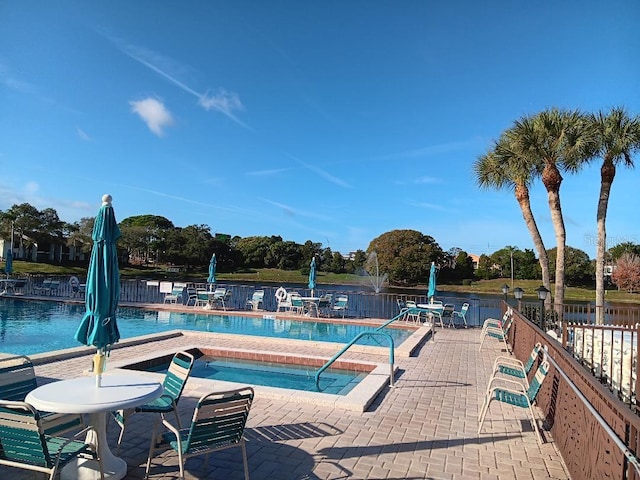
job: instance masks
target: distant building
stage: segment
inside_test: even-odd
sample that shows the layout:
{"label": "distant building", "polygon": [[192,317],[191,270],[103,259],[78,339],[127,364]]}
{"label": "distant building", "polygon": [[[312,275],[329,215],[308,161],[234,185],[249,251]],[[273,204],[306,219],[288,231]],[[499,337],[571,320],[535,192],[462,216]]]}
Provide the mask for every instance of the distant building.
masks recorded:
{"label": "distant building", "polygon": [[355,251],[351,251],[346,254],[341,254],[342,256],[345,260],[351,260],[351,261],[355,260],[356,253]]}
{"label": "distant building", "polygon": [[473,267],[474,271],[478,269],[479,265],[480,256],[475,254],[469,253],[468,255],[472,260]]}

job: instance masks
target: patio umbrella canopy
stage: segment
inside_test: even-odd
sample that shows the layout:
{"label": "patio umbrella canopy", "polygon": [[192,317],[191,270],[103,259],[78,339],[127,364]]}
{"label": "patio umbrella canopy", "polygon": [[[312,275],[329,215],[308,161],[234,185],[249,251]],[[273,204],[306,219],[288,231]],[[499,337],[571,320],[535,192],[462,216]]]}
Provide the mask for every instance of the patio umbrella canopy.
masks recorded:
{"label": "patio umbrella canopy", "polygon": [[120,279],[116,245],[116,241],[120,238],[121,233],[116,221],[111,203],[112,197],[105,194],[102,198],[102,206],[95,220],[92,236],[93,244],[87,276],[85,297],[86,303],[86,311],[75,335],[75,339],[86,346],[94,346],[98,349],[94,363],[94,372],[97,376],[97,383],[99,387],[100,376],[104,367],[104,355],[109,352],[111,346],[120,339],[116,318],[116,313],[120,292]]}
{"label": "patio umbrella canopy", "polygon": [[432,303],[436,294],[436,269],[435,264],[433,261],[430,268],[429,282],[427,296],[429,303]]}
{"label": "patio umbrella canopy", "polygon": [[308,286],[311,290],[311,297],[315,296],[314,295],[314,291],[316,284],[316,264],[315,257],[313,257],[311,262],[310,264],[310,268]]}
{"label": "patio umbrella canopy", "polygon": [[213,253],[213,254],[210,261],[209,268],[209,275],[207,281],[210,284],[215,284],[216,282],[215,274],[216,272],[216,266],[217,262],[215,253]]}
{"label": "patio umbrella canopy", "polygon": [[12,248],[8,249],[10,250],[7,250],[5,262],[5,272],[8,278],[11,273],[13,272],[12,268]]}

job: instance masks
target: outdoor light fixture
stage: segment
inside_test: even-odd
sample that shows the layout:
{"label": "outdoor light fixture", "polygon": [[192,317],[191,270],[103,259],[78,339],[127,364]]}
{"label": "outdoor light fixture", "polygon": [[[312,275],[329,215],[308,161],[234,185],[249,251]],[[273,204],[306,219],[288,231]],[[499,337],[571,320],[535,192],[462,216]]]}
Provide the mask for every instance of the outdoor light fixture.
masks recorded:
{"label": "outdoor light fixture", "polygon": [[544,303],[546,299],[547,295],[547,294],[551,292],[546,288],[543,286],[541,286],[536,289],[536,291],[539,299],[541,303],[540,315],[540,319],[539,324],[540,328],[544,330]]}
{"label": "outdoor light fixture", "polygon": [[509,290],[509,286],[506,284],[504,284],[501,288],[502,292],[504,296],[504,300],[506,304],[507,302],[507,297]]}
{"label": "outdoor light fixture", "polygon": [[524,291],[522,288],[518,287],[517,286],[514,290],[514,296],[516,299],[518,303],[518,310],[521,311],[521,301],[523,297],[524,293]]}

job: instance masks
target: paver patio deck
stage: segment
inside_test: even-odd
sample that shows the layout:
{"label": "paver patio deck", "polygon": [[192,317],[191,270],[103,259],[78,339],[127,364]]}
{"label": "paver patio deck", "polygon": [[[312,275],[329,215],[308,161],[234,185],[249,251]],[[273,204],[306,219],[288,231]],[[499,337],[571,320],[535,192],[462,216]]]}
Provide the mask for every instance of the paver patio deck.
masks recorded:
{"label": "paver patio deck", "polygon": [[[478,352],[480,329],[438,329],[435,340],[426,341],[413,358],[395,358],[399,368],[394,388],[386,387],[364,414],[333,408],[256,397],[250,415],[246,434],[251,480],[364,479],[452,479],[566,479],[570,477],[549,433],[544,431],[545,443],[539,446],[525,412],[496,404],[491,407],[482,433],[477,435],[478,413],[494,358],[505,353],[497,342],[486,342],[482,352]],[[217,335],[188,332],[186,336],[113,350],[109,362],[120,362],[158,351],[193,345],[265,350],[265,346],[257,339],[234,344],[234,340]],[[143,479],[154,416],[150,414],[132,415],[120,454],[127,462],[129,467],[126,479]],[[201,457],[187,460],[186,479],[219,479],[230,480],[243,478],[241,451],[236,448],[210,455],[208,466]],[[78,376],[91,365],[91,356],[87,356],[38,365],[36,371],[41,382]],[[150,479],[178,479],[177,455],[165,451],[153,460]],[[205,391],[202,385],[190,378],[179,406],[183,424],[188,424],[196,401]],[[300,346],[268,347],[272,350],[330,357],[333,351],[311,349],[301,342]],[[32,473],[0,466],[0,478],[20,480],[34,477]],[[380,362],[388,361],[385,356],[348,352],[344,357]],[[119,430],[112,421],[108,428],[110,445],[114,448]]]}

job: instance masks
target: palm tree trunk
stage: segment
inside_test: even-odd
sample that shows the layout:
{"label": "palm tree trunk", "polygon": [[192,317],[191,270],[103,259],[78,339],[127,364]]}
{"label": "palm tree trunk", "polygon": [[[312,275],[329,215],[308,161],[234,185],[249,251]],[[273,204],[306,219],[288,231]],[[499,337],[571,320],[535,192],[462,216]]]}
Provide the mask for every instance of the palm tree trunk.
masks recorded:
{"label": "palm tree trunk", "polygon": [[555,233],[557,249],[556,255],[555,276],[554,309],[558,316],[558,321],[562,323],[564,300],[565,278],[565,261],[566,239],[566,231],[561,208],[560,197],[560,187],[563,179],[561,174],[554,162],[545,162],[545,166],[542,175],[542,181],[548,193],[548,201],[553,225]]}
{"label": "palm tree trunk", "polygon": [[[523,218],[528,229],[532,239],[539,258],[539,263],[541,268],[542,280],[543,285],[550,291],[551,286],[550,281],[550,277],[548,255],[531,209],[530,202],[529,191],[526,185],[516,185],[516,197],[522,212]],[[552,303],[549,295],[545,301],[548,306]]]}
{"label": "palm tree trunk", "polygon": [[564,302],[565,276],[565,261],[566,239],[566,232],[561,209],[559,191],[548,191],[548,201],[553,225],[555,233],[557,249],[556,255],[555,278],[554,309],[558,315],[559,321],[562,321],[563,308]]}
{"label": "palm tree trunk", "polygon": [[597,233],[596,256],[596,303],[595,307],[596,311],[595,322],[600,325],[604,324],[604,314],[605,310],[604,305],[605,288],[604,279],[604,273],[606,246],[606,218],[611,187],[616,173],[616,169],[614,164],[610,158],[605,157],[601,170],[601,185],[597,210]]}

